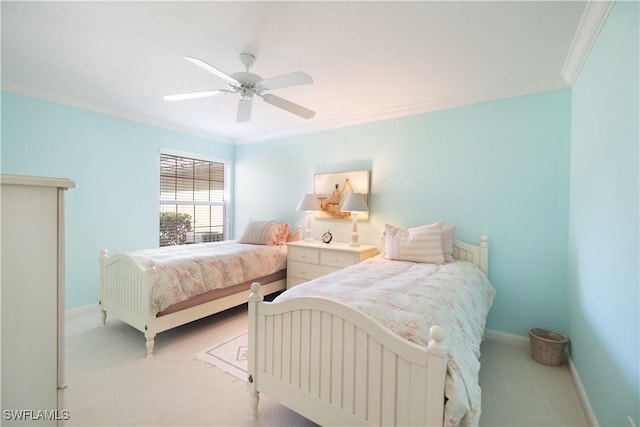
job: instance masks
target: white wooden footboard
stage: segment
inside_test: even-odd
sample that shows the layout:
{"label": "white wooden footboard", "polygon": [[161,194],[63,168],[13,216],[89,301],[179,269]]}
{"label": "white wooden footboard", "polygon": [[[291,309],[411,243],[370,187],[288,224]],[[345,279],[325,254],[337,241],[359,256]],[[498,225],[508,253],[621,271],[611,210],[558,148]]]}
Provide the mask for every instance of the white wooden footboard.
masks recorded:
{"label": "white wooden footboard", "polygon": [[260,285],[254,282],[249,299],[249,376],[250,410],[253,420],[257,417],[259,392],[267,393],[286,406],[321,425],[373,425],[442,426],[447,353],[443,342],[445,332],[438,326],[432,327],[429,348],[425,348],[406,341],[363,313],[338,302],[322,298],[302,297],[279,303],[265,303],[260,293]]}
{"label": "white wooden footboard", "polygon": [[100,307],[103,326],[106,321],[106,314],[109,312],[145,334],[147,350],[147,357],[153,356],[154,339],[157,332],[155,326],[156,319],[151,306],[151,286],[155,269],[153,262],[149,262],[145,267],[141,268],[128,256],[124,254],[117,254],[109,257],[107,250],[103,249],[100,256]]}
{"label": "white wooden footboard", "polygon": [[[157,317],[152,304],[152,285],[155,281],[156,268],[153,262],[148,260],[142,268],[127,254],[117,254],[109,256],[107,250],[103,249],[100,255],[100,305],[102,325],[106,324],[107,312],[144,333],[146,344],[147,358],[154,355],[155,336],[162,332],[242,304],[246,301],[246,290],[165,315]],[[262,292],[269,294],[286,289],[286,279],[281,279],[263,285]]]}

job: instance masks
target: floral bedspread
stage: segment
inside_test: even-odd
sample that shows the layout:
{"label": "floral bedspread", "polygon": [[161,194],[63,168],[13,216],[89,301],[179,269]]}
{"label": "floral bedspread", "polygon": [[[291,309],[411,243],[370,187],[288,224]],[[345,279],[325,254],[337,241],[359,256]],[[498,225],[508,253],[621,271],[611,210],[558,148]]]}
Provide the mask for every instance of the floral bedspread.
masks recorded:
{"label": "floral bedspread", "polygon": [[493,301],[495,290],[480,269],[468,262],[458,262],[440,265],[387,260],[379,256],[297,286],[280,295],[275,301],[281,301],[300,296],[321,296],[341,301],[366,313],[409,341],[426,346],[430,338],[429,328],[436,323],[443,327],[446,333],[445,341],[449,352],[445,394],[448,400],[445,406],[445,426],[478,426],[481,409],[481,391],[478,383],[480,346],[484,331],[486,317]]}
{"label": "floral bedspread", "polygon": [[188,299],[193,296],[215,289],[220,289],[238,284],[285,269],[287,264],[287,252],[286,245],[263,245],[241,244],[234,240],[218,242],[164,247],[133,252],[128,254],[140,267],[146,267],[149,260],[153,261],[157,272],[152,294],[154,313],[160,312],[174,304]]}

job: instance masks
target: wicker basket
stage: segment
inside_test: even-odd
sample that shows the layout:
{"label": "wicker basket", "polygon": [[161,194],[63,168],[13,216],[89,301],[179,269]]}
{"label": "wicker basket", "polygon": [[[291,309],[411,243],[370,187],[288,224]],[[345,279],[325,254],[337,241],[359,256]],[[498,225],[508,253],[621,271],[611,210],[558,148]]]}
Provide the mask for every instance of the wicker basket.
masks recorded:
{"label": "wicker basket", "polygon": [[559,333],[551,330],[538,328],[531,328],[529,331],[531,357],[536,361],[543,364],[551,366],[561,366],[564,362],[565,354],[565,350],[568,340],[566,337]]}

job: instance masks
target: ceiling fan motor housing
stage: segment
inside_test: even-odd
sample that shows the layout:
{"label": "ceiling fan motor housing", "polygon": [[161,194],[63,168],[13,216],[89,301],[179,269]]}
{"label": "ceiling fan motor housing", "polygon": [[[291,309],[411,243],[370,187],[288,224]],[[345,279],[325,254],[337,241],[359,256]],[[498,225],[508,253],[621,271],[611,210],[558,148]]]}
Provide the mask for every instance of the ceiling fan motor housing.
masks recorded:
{"label": "ceiling fan motor housing", "polygon": [[242,95],[244,98],[246,93],[251,92],[251,95],[246,96],[252,96],[254,92],[260,95],[263,89],[263,88],[257,83],[263,79],[258,75],[248,72],[238,72],[231,74],[231,77],[240,82],[239,86],[231,82],[230,85],[233,89],[237,89]]}

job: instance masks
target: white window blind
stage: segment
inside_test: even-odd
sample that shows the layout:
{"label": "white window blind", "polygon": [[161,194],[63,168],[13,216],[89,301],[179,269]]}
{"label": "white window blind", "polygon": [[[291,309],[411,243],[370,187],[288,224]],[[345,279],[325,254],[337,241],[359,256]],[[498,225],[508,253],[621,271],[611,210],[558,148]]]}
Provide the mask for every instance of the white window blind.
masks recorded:
{"label": "white window blind", "polygon": [[160,165],[160,246],[200,243],[225,240],[225,163],[161,153]]}

